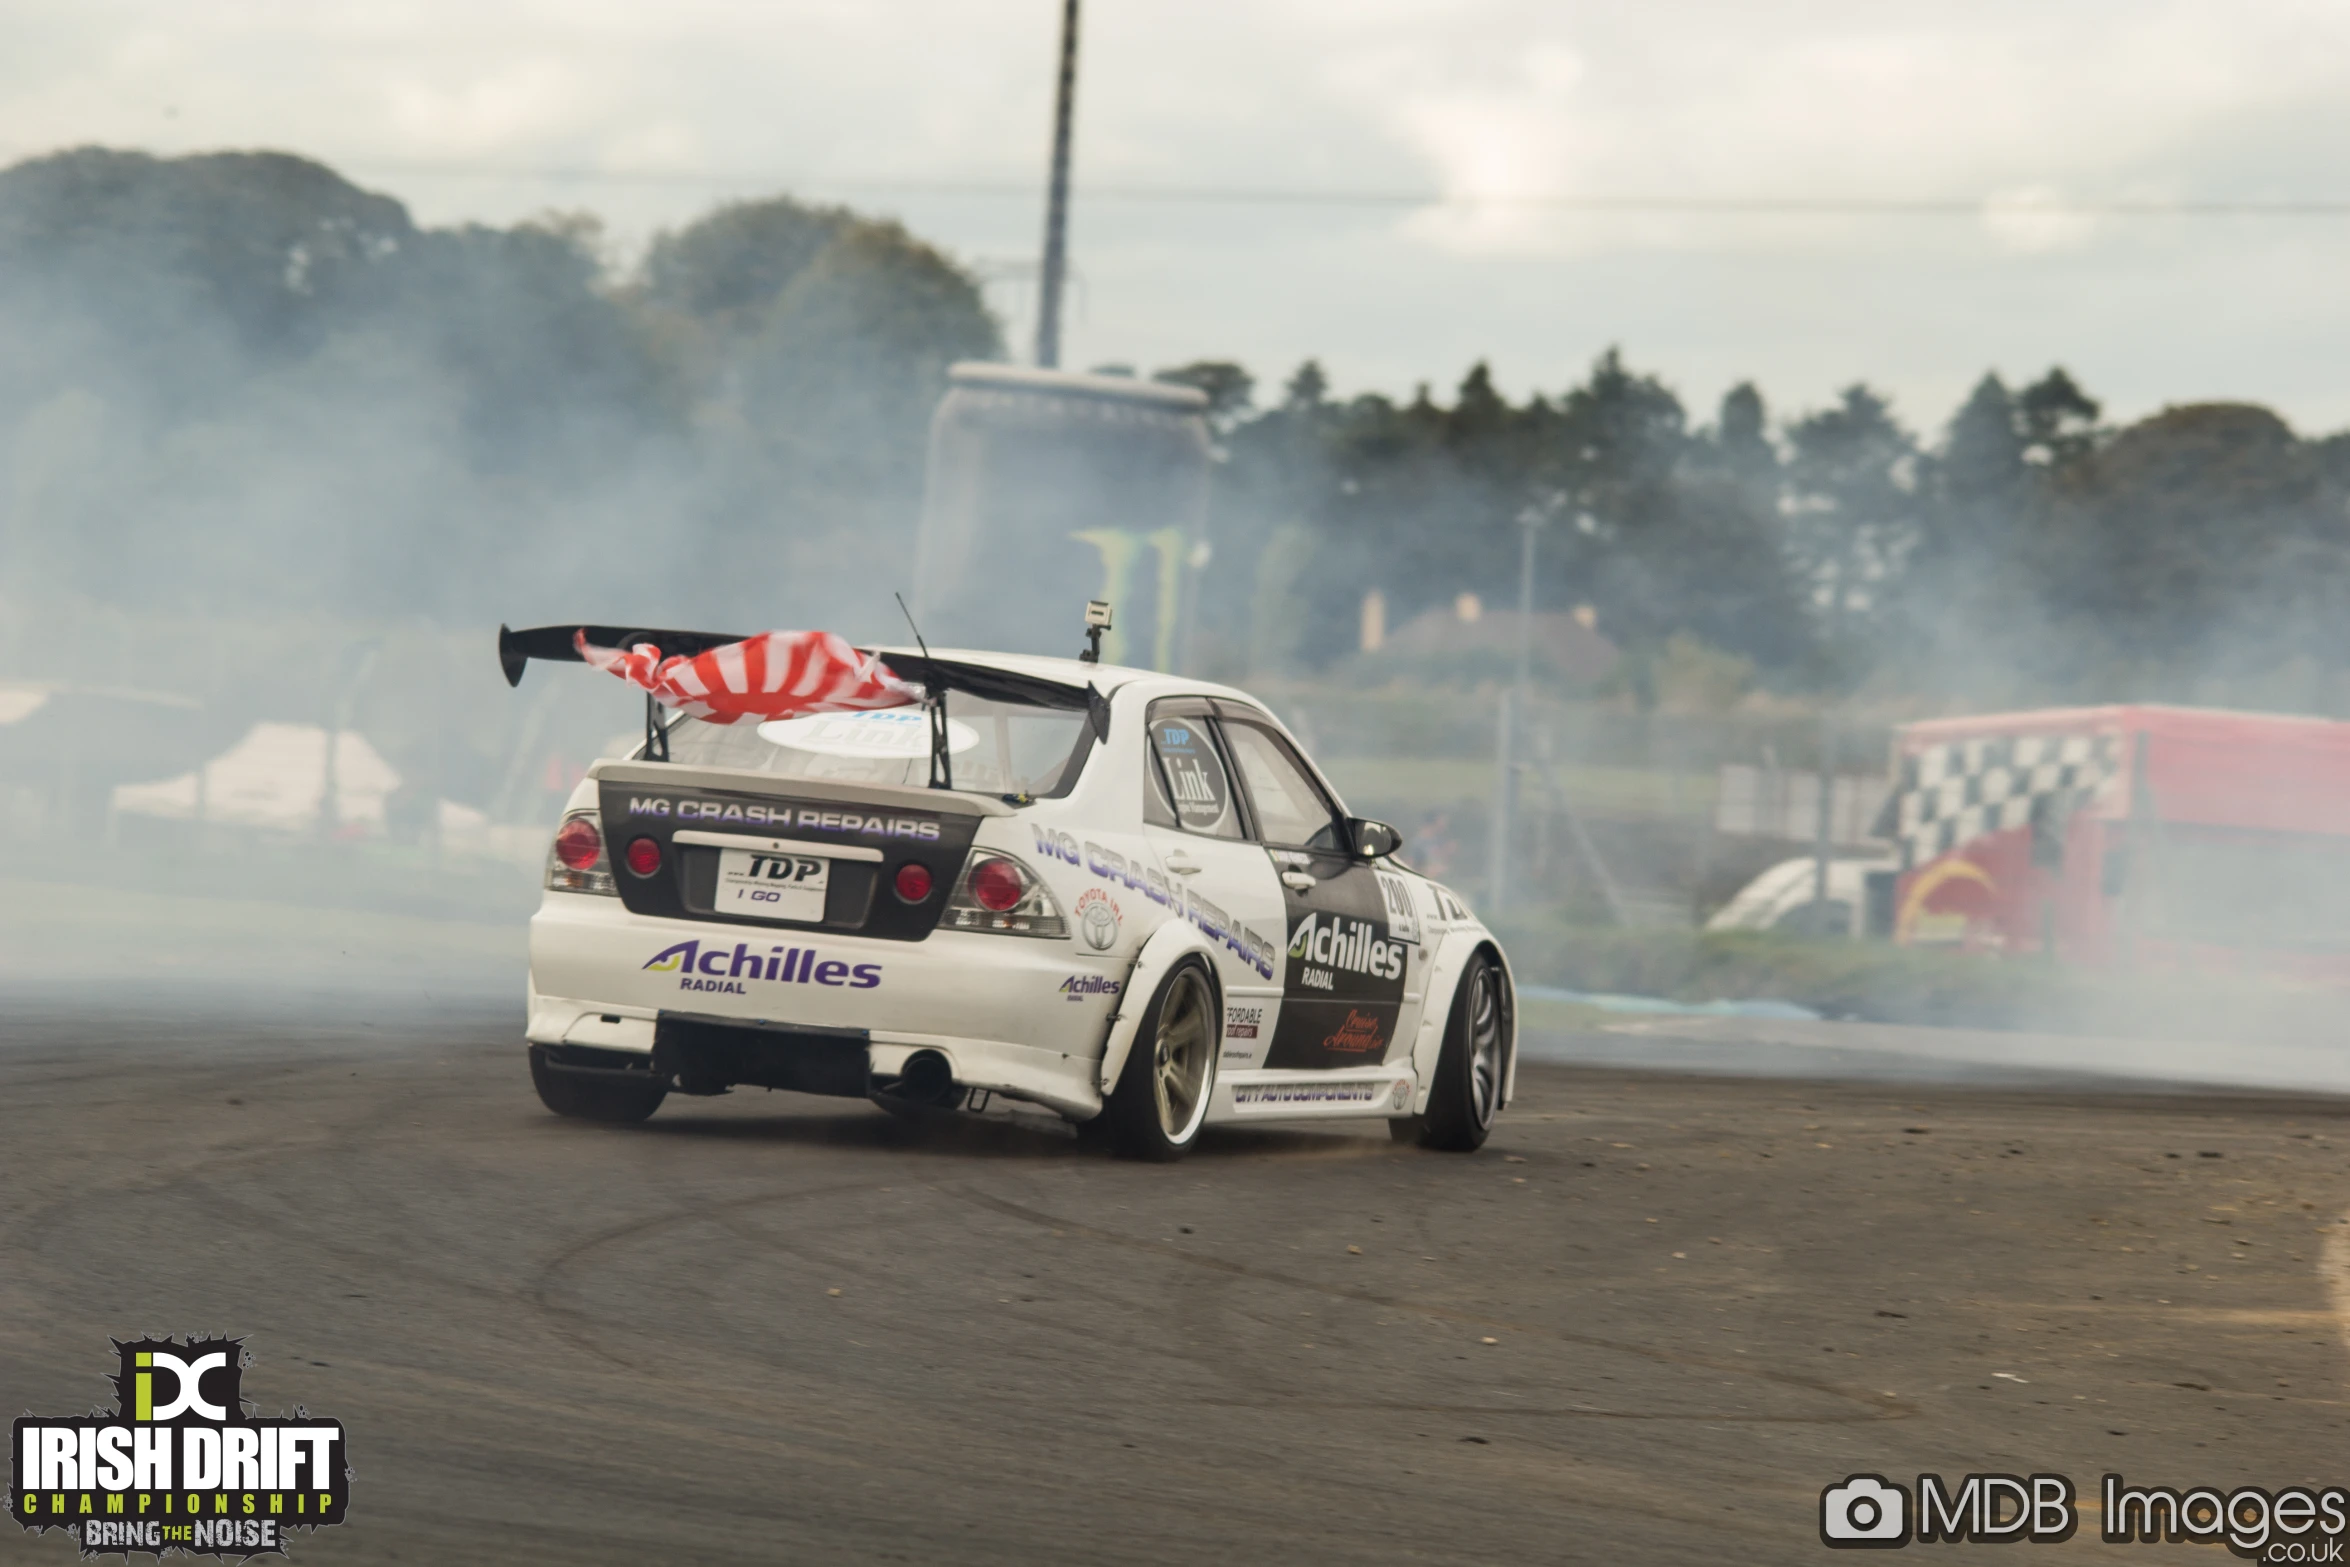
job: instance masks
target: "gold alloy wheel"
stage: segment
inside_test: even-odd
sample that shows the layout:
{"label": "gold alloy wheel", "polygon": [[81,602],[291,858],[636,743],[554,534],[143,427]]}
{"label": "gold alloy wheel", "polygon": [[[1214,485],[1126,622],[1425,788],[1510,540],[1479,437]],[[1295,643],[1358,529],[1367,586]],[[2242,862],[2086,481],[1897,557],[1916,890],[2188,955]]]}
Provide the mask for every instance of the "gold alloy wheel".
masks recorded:
{"label": "gold alloy wheel", "polygon": [[1209,986],[1199,969],[1187,966],[1175,973],[1159,1012],[1153,1059],[1152,1081],[1161,1131],[1172,1142],[1181,1142],[1190,1134],[1199,1119],[1215,1047]]}

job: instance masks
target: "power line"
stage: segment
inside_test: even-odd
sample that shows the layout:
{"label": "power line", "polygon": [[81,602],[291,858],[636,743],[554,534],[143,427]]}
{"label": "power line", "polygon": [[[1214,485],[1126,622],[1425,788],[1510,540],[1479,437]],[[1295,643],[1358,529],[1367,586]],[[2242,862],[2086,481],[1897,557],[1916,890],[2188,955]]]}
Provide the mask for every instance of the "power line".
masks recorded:
{"label": "power line", "polygon": [[[1660,216],[2015,218],[2113,217],[2118,218],[2350,217],[2350,198],[2210,199],[2043,199],[2019,195],[1919,198],[1452,192],[1430,189],[1107,183],[1084,183],[1075,193],[1092,202],[1380,209],[1469,208]],[[717,190],[818,190],[893,195],[1033,201],[1040,195],[1034,181],[1023,178],[937,178],[892,175],[613,169],[576,165],[540,166],[426,163],[360,158],[327,161],[335,168],[371,177],[618,186],[684,187]],[[0,156],[34,156],[20,147]]]}
{"label": "power line", "polygon": [[[2350,199],[2189,199],[2045,200],[2026,198],[1731,197],[1541,193],[1465,193],[1428,190],[1088,183],[1078,191],[1088,201],[1225,205],[1277,205],[1376,209],[1501,208],[1601,214],[1834,217],[1979,217],[1989,214],[2019,217],[2249,217],[2350,216]],[[887,194],[1035,201],[1039,189],[1028,180],[941,179],[886,176],[618,170],[577,167],[497,167],[358,162],[347,165],[354,172],[391,177],[711,188],[827,189]]]}

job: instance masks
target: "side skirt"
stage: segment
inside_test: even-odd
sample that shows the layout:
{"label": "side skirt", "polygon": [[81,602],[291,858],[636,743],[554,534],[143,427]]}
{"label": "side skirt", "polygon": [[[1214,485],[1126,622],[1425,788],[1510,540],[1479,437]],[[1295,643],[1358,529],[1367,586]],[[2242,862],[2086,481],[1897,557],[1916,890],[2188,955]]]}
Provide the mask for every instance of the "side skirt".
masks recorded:
{"label": "side skirt", "polygon": [[1321,1071],[1237,1070],[1221,1073],[1207,1120],[1212,1124],[1308,1119],[1386,1119],[1410,1114],[1419,1084],[1408,1061],[1376,1067]]}

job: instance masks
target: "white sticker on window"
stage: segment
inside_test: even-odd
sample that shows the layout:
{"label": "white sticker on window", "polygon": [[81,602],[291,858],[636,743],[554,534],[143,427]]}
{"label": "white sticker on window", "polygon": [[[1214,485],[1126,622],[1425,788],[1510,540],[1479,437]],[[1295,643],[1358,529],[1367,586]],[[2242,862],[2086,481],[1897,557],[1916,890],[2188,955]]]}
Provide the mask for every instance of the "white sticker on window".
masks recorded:
{"label": "white sticker on window", "polygon": [[[911,707],[852,713],[821,715],[769,721],[758,725],[757,734],[769,743],[802,751],[847,758],[902,759],[928,756],[931,744],[930,719],[926,710]],[[968,725],[950,718],[947,725],[949,754],[960,754],[978,746],[981,736]]]}

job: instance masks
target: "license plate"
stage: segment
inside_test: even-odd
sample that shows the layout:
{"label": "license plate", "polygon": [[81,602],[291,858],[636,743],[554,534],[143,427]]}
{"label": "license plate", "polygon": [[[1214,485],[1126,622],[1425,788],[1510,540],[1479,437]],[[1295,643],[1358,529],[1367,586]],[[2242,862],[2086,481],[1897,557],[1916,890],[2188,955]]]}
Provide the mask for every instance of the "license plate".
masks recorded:
{"label": "license plate", "polygon": [[714,908],[718,913],[815,923],[822,922],[831,861],[818,856],[760,851],[725,850],[721,852]]}

